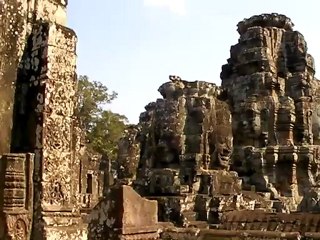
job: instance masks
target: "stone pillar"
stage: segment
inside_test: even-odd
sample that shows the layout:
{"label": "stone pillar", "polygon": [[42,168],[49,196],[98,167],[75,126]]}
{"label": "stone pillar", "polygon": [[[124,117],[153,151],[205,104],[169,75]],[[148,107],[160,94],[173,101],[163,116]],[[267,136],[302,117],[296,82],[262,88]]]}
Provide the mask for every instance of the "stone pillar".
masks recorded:
{"label": "stone pillar", "polygon": [[278,136],[280,145],[294,145],[294,141],[293,130],[295,124],[296,118],[295,111],[295,107],[293,101],[290,97],[283,97],[280,101],[280,107],[278,111],[277,128]]}
{"label": "stone pillar", "polygon": [[301,97],[295,102],[296,110],[296,138],[298,142],[304,145],[313,144],[312,123],[312,114],[311,97]]}
{"label": "stone pillar", "polygon": [[23,54],[26,53],[26,39],[30,33],[34,22],[37,19],[42,19],[49,22],[56,22],[63,25],[66,25],[66,12],[67,0],[5,0],[0,2],[0,34],[0,82],[1,86],[0,91],[0,126],[1,130],[0,145],[0,154],[3,153],[10,152],[10,145],[12,136],[14,136],[11,132],[13,124],[13,114],[16,85],[20,62],[19,62]]}
{"label": "stone pillar", "polygon": [[266,157],[265,155],[266,161],[266,166],[269,178],[269,183],[275,184],[276,182],[276,163],[277,165],[279,154],[278,156],[279,147],[277,146],[268,146],[266,150]]}
{"label": "stone pillar", "polygon": [[112,163],[110,159],[105,159],[106,163],[106,167],[103,172],[103,177],[102,175],[101,182],[104,184],[100,186],[100,192],[102,193],[100,197],[106,195],[111,185],[113,185],[114,181],[112,170]]}
{"label": "stone pillar", "polygon": [[317,164],[318,166],[317,161],[314,157],[314,153],[315,149],[313,146],[300,146],[298,150],[298,154],[297,173],[297,179],[301,181],[297,182],[301,185],[304,185],[308,187],[315,185],[316,181],[316,177],[317,173],[316,174]]}
{"label": "stone pillar", "polygon": [[298,153],[297,155],[298,147],[296,146],[280,146],[279,149],[279,158],[277,164],[277,177],[276,175],[277,181],[277,188],[283,195],[288,196],[292,196],[295,194],[295,190],[297,186],[297,167]]}
{"label": "stone pillar", "polygon": [[[35,153],[35,175],[34,179],[35,195],[33,231],[33,239],[60,239],[76,237],[72,234],[83,234],[79,230],[80,215],[79,210],[79,176],[80,170],[79,159],[75,157],[75,151],[73,131],[75,121],[73,117],[75,100],[76,84],[75,68],[76,60],[75,48],[76,44],[76,36],[72,30],[57,24],[40,22],[34,25],[32,33],[29,39],[29,56],[24,62],[26,89],[27,106],[25,118],[27,124],[25,136],[21,142]],[[72,229],[76,224],[78,229]]]}
{"label": "stone pillar", "polygon": [[33,171],[33,154],[16,154],[12,153],[3,155],[0,161],[0,239],[17,239],[26,240],[30,239],[32,221],[33,201],[33,185],[32,181]]}

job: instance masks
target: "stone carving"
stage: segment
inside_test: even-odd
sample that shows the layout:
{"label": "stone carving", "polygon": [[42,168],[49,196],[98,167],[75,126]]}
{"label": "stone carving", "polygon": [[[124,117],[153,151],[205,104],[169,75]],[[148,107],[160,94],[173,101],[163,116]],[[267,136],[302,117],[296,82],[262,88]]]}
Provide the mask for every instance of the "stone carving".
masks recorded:
{"label": "stone carving", "polygon": [[14,234],[13,234],[15,239],[19,240],[23,240],[27,239],[27,232],[26,225],[24,221],[20,219],[19,219],[15,222],[14,231],[13,229]]}
{"label": "stone carving", "polygon": [[[315,77],[314,59],[307,52],[307,45],[302,34],[293,30],[293,24],[287,16],[276,14],[264,14],[245,19],[238,24],[239,40],[230,50],[230,57],[221,72],[222,86],[202,81],[186,81],[175,75],[169,75],[169,81],[160,86],[158,90],[163,97],[147,105],[137,125],[129,126],[119,142],[119,152],[117,162],[117,179],[112,186],[110,161],[86,149],[78,120],[74,116],[76,88],[75,63],[76,36],[74,32],[64,26],[67,1],[9,1],[5,4],[0,4],[0,22],[5,23],[1,27],[0,52],[4,54],[5,61],[0,61],[0,80],[3,84],[0,93],[0,122],[2,133],[0,140],[0,227],[0,239],[136,239],[259,238],[269,239],[282,238],[299,239],[303,237],[313,239],[319,238],[319,220],[316,214],[320,211],[319,181],[320,141],[319,127],[320,83]],[[18,12],[19,16],[14,31],[8,24]],[[101,182],[103,178],[109,186],[103,189]]]}
{"label": "stone carving", "polygon": [[[24,145],[29,147],[30,151],[34,151],[37,162],[35,170],[35,185],[41,188],[41,192],[35,200],[36,218],[38,220],[33,222],[33,237],[41,239],[44,236],[56,233],[51,231],[52,223],[49,219],[44,217],[48,213],[55,215],[55,224],[63,227],[65,223],[64,216],[60,213],[62,208],[64,213],[69,212],[78,216],[78,223],[80,223],[80,194],[77,189],[80,185],[80,159],[76,158],[73,132],[76,131],[74,126],[75,122],[73,115],[75,102],[75,91],[76,87],[75,72],[75,46],[76,38],[73,31],[63,26],[52,23],[37,22],[33,26],[33,31],[29,38],[29,46],[31,50],[25,59],[30,58],[31,64],[31,68],[21,77],[20,81],[30,82],[29,88],[27,92],[29,101],[34,103],[29,105],[25,115],[21,115],[29,122],[33,122],[28,127],[26,134],[34,133],[25,139],[33,139],[29,145],[22,142]],[[21,67],[26,68],[25,64]],[[51,213],[54,209],[55,213]],[[77,224],[75,220],[74,225]]]}
{"label": "stone carving", "polygon": [[[233,124],[234,142],[237,154],[244,156],[247,162],[243,162],[241,166],[247,166],[246,173],[251,178],[250,182],[262,182],[256,178],[263,179],[264,184],[255,187],[259,190],[268,189],[271,183],[278,192],[289,194],[283,197],[293,200],[292,202],[301,201],[304,193],[295,189],[307,189],[313,181],[315,173],[311,171],[312,161],[309,154],[315,150],[313,144],[315,140],[313,134],[312,113],[318,104],[311,99],[312,93],[317,92],[318,84],[314,76],[314,66],[312,57],[307,52],[306,44],[303,37],[299,32],[293,31],[291,20],[282,15],[273,14],[251,17],[239,23],[238,28],[240,35],[239,43],[231,48],[231,57],[228,61],[228,64],[223,66],[221,75],[222,85],[228,96],[228,101],[233,112],[232,120]],[[262,155],[263,164],[255,165],[256,158],[244,150],[249,146],[253,146],[253,151]],[[285,173],[281,170],[287,163],[290,170]],[[259,53],[254,56],[249,54],[251,52]],[[249,174],[250,170],[257,173]],[[283,179],[286,175],[289,179]],[[276,156],[277,162],[273,160]],[[297,203],[294,208],[297,209]]]}
{"label": "stone carving", "polygon": [[7,230],[7,234],[5,237],[12,239],[26,240],[30,238],[30,228],[31,224],[30,220],[30,216],[23,215],[14,215],[14,214],[10,216],[8,214],[7,219],[7,226],[6,224]]}
{"label": "stone carving", "polygon": [[6,154],[1,157],[0,166],[1,185],[0,204],[0,220],[2,224],[1,227],[4,228],[4,232],[0,230],[0,239],[18,239],[25,240],[30,239],[33,210],[33,183],[32,179],[33,171],[33,154]]}
{"label": "stone carving", "polygon": [[60,178],[56,177],[54,180],[49,182],[45,184],[46,189],[48,189],[48,192],[44,193],[43,199],[44,197],[44,203],[47,205],[58,205],[62,206],[66,203],[67,203],[70,198],[70,191],[71,191],[70,187],[68,187],[66,183],[60,180],[61,181],[57,180]]}
{"label": "stone carving", "polygon": [[[81,203],[82,207],[81,212],[84,213],[84,212],[89,213],[92,208],[96,205],[103,194],[104,186],[103,181],[107,178],[110,171],[109,160],[93,151],[87,147],[85,143],[82,140],[80,153],[81,167],[81,185],[80,183],[81,191]],[[108,184],[106,188],[110,185],[106,179],[106,184]],[[106,161],[106,165],[102,164]]]}
{"label": "stone carving", "polygon": [[[217,228],[216,236],[230,237],[241,236],[234,233],[227,233],[222,230],[236,230],[247,236],[270,239],[278,236],[281,230],[287,236],[293,239],[299,239],[305,225],[297,223],[294,227],[290,227],[293,219],[299,220],[301,216],[294,212],[319,212],[318,180],[319,176],[319,108],[319,82],[314,76],[314,61],[311,55],[307,53],[307,46],[302,34],[293,30],[293,24],[287,16],[276,14],[264,14],[243,20],[238,24],[239,40],[231,49],[228,63],[221,68],[222,87],[218,87],[213,84],[201,81],[189,82],[176,75],[169,76],[170,81],[160,86],[159,91],[163,97],[146,106],[146,111],[140,115],[140,121],[134,136],[140,136],[128,145],[129,141],[119,145],[120,152],[127,152],[129,148],[137,150],[127,166],[131,171],[132,186],[144,197],[158,201],[158,217],[160,221],[170,222],[175,225],[176,230],[164,228],[162,236],[173,235],[178,239],[183,238],[191,227],[201,229],[199,234],[188,232],[190,239],[196,239],[205,228]],[[252,230],[267,230],[265,235]],[[304,233],[303,236],[312,236],[317,233]],[[283,226],[277,227],[278,221],[282,221]],[[273,221],[270,216],[274,216],[277,221]]]}
{"label": "stone carving", "polygon": [[230,131],[229,133],[226,125],[223,126],[221,125],[217,127],[215,135],[216,135],[215,144],[215,149],[211,156],[213,164],[213,168],[220,169],[229,170],[231,162],[232,146],[233,145],[232,138],[230,135]]}
{"label": "stone carving", "polygon": [[[98,201],[103,189],[103,172],[100,168],[100,157],[85,159],[81,153],[81,132],[78,121],[74,115],[76,88],[76,36],[74,32],[66,27],[66,0],[16,1],[0,1],[0,20],[2,24],[0,28],[0,58],[0,80],[1,84],[0,97],[0,123],[1,127],[0,150],[1,159],[0,164],[0,228],[0,239],[86,239],[85,217],[92,208]],[[88,193],[83,191],[83,186],[88,186]],[[34,154],[35,159],[33,164],[33,155],[28,152]]]}
{"label": "stone carving", "polygon": [[125,131],[124,135],[120,140],[118,146],[119,144],[119,149],[117,163],[117,170],[119,179],[126,180],[128,184],[130,183],[130,179],[134,180],[136,176],[137,169],[140,157],[140,150],[139,135],[139,130],[137,127],[133,126],[129,126]]}
{"label": "stone carving", "polygon": [[[221,90],[213,84],[202,81],[188,82],[183,80],[178,76],[169,76],[170,81],[160,86],[159,91],[164,98],[146,106],[146,111],[140,115],[140,122],[137,127],[131,129],[119,143],[119,162],[124,168],[119,170],[119,177],[122,181],[129,177],[133,180],[132,184],[138,192],[159,202],[159,219],[173,221],[177,224],[183,226],[197,224],[194,211],[197,194],[204,192],[209,196],[214,193],[209,190],[204,190],[216,173],[211,171],[215,169],[223,171],[229,170],[231,164],[232,142],[231,116],[226,103],[218,99]],[[184,201],[179,200],[181,195],[184,196]],[[161,197],[168,194],[172,197]],[[123,174],[124,170],[128,174]]]}

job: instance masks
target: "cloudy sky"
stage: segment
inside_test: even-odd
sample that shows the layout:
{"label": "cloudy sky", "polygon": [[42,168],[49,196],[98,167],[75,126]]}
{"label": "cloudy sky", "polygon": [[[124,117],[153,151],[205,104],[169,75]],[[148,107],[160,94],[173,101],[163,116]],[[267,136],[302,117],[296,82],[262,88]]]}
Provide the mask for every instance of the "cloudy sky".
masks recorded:
{"label": "cloudy sky", "polygon": [[[157,90],[160,85],[168,80],[170,74],[178,75],[187,80],[203,80],[220,84],[219,76],[221,67],[229,56],[230,46],[237,43],[238,35],[236,31],[236,24],[243,19],[258,14],[275,12],[284,14],[291,18],[295,25],[295,29],[301,32],[305,37],[308,43],[309,52],[314,56],[317,68],[320,72],[320,35],[319,18],[320,0],[231,0],[225,1],[209,0],[74,0],[69,2],[68,17],[68,25],[76,31],[78,36],[78,74],[88,75],[90,79],[103,82],[111,90],[118,92],[118,98],[108,107],[115,112],[126,115],[132,124],[137,122],[140,112],[144,111],[144,106],[160,97]],[[320,73],[315,75],[320,77]]]}

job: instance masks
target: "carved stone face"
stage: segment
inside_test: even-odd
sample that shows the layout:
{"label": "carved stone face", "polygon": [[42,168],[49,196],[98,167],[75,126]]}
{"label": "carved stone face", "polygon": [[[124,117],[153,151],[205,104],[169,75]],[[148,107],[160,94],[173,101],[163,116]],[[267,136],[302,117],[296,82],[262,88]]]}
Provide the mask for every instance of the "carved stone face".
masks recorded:
{"label": "carved stone face", "polygon": [[231,157],[231,147],[229,147],[227,143],[217,143],[216,148],[217,146],[216,155],[216,161],[217,166],[223,169],[229,169]]}
{"label": "carved stone face", "polygon": [[171,99],[176,99],[183,94],[183,90],[184,86],[182,82],[180,81],[178,81],[174,82],[169,82],[162,84],[158,90],[162,96],[166,99],[170,100]]}
{"label": "carved stone face", "polygon": [[213,154],[213,158],[214,166],[219,169],[229,170],[231,158],[232,150],[232,137],[228,136],[227,132],[222,131],[218,131],[217,134],[218,134],[216,138],[215,150]]}
{"label": "carved stone face", "polygon": [[130,126],[125,132],[125,134],[123,138],[119,140],[118,149],[119,149],[117,162],[118,164],[118,170],[119,178],[134,178],[136,173],[139,160],[140,156],[140,147],[138,139],[139,135],[139,128],[138,128],[134,126]]}
{"label": "carved stone face", "polygon": [[165,168],[173,164],[178,164],[179,160],[179,140],[177,137],[173,136],[163,136],[163,138],[161,139],[156,147],[156,151],[154,153],[154,163],[157,168]]}
{"label": "carved stone face", "polygon": [[165,163],[173,163],[175,159],[175,155],[170,149],[168,145],[164,143],[160,143],[158,146],[157,152],[159,159],[160,162]]}

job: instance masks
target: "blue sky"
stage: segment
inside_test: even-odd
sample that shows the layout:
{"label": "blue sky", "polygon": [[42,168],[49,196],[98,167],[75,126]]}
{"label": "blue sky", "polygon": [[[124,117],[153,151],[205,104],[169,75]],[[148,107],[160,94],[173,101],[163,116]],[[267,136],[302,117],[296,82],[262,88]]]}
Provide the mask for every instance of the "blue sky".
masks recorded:
{"label": "blue sky", "polygon": [[[118,98],[108,106],[112,111],[126,115],[131,123],[137,123],[140,112],[144,111],[144,106],[160,97],[157,90],[160,85],[167,81],[170,74],[178,75],[187,80],[203,80],[221,84],[219,76],[222,64],[225,64],[229,54],[230,46],[236,43],[239,37],[236,28],[237,23],[243,19],[258,14],[275,12],[284,14],[291,18],[295,25],[295,29],[301,32],[307,41],[309,52],[315,57],[316,65],[320,72],[320,35],[319,20],[320,0],[232,0],[226,1],[206,0],[74,0],[69,2],[68,17],[68,26],[74,29],[78,36],[78,45],[77,49],[78,59],[78,74],[88,75],[90,79],[103,82],[110,90],[118,92]],[[315,73],[319,79],[320,74]]]}

